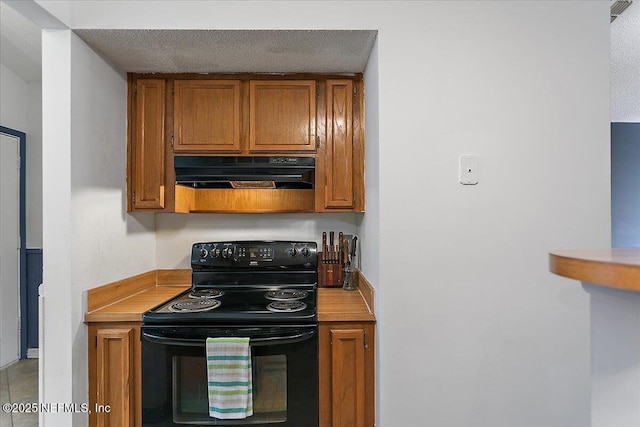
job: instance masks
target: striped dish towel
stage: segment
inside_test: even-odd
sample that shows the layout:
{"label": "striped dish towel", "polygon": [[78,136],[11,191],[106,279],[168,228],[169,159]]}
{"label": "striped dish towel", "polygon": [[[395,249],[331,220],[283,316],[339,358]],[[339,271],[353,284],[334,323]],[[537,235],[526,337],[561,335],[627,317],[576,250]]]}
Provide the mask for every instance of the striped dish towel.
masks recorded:
{"label": "striped dish towel", "polygon": [[249,344],[249,338],[206,338],[206,351],[208,378],[208,384],[209,416],[220,419],[242,419],[253,415],[251,355]]}

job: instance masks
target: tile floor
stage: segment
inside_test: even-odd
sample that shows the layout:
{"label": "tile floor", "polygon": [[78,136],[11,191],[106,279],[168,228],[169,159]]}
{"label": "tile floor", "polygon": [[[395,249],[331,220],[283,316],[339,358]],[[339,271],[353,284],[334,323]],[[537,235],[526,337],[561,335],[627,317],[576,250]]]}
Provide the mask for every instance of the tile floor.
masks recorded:
{"label": "tile floor", "polygon": [[[38,359],[23,359],[5,369],[0,370],[0,404],[11,403],[38,403]],[[8,413],[0,409],[0,427],[38,427],[38,413]]]}

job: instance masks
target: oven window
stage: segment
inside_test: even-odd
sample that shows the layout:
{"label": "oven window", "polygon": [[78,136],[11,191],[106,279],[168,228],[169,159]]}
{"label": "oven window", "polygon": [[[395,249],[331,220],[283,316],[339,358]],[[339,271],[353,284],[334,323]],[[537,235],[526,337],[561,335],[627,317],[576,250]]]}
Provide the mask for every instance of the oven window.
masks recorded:
{"label": "oven window", "polygon": [[206,359],[202,357],[188,356],[176,356],[172,357],[173,371],[173,422],[177,424],[222,425],[246,425],[260,423],[278,423],[285,422],[287,418],[287,360],[286,355],[271,355],[257,356],[253,355],[252,359],[253,415],[245,419],[235,420],[221,420],[208,416],[208,399]]}

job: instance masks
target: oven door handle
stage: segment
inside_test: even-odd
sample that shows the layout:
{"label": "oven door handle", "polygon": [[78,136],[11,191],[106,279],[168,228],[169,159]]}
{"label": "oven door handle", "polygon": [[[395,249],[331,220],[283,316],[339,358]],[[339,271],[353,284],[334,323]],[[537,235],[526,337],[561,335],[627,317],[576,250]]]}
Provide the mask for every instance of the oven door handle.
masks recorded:
{"label": "oven door handle", "polygon": [[[250,338],[249,346],[279,345],[299,342],[311,338],[316,334],[316,330],[312,330],[289,335],[260,338]],[[198,339],[181,338],[169,337],[144,331],[143,330],[142,335],[148,341],[160,344],[167,345],[188,346],[205,347],[206,340]]]}

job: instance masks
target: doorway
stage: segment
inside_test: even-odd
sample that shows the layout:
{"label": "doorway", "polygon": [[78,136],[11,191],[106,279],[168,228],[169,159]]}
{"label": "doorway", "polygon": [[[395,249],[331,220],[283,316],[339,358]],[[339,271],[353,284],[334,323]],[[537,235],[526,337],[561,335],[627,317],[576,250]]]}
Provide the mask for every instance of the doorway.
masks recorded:
{"label": "doorway", "polygon": [[0,368],[26,357],[27,334],[26,321],[27,306],[26,287],[25,226],[25,151],[26,136],[23,132],[0,126]]}

